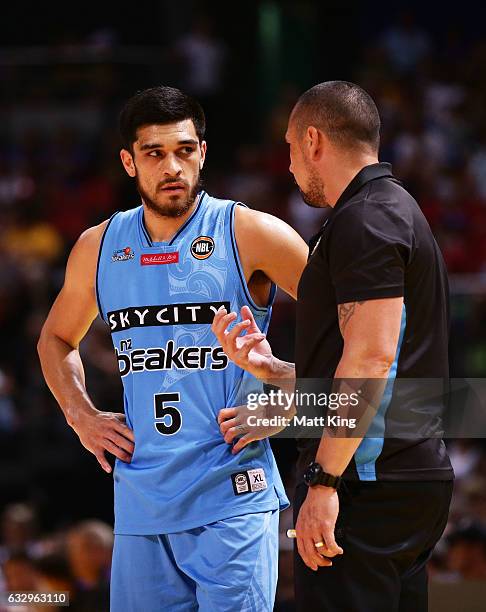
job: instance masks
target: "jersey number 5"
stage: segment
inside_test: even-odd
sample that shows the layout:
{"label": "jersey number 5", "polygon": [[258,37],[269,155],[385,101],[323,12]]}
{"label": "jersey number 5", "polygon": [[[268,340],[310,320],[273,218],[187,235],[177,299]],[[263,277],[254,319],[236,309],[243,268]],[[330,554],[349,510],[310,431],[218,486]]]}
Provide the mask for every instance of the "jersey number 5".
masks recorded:
{"label": "jersey number 5", "polygon": [[172,435],[177,433],[180,429],[182,425],[182,415],[178,408],[172,405],[166,405],[167,402],[180,402],[180,395],[177,391],[173,393],[163,393],[154,395],[155,427],[159,434],[164,435]]}

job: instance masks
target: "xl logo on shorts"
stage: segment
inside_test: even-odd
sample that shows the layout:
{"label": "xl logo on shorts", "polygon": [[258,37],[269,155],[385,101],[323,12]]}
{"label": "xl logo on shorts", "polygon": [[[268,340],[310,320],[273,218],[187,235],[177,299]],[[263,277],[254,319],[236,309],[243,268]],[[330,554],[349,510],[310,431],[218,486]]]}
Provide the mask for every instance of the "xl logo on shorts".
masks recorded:
{"label": "xl logo on shorts", "polygon": [[263,467],[245,471],[232,474],[231,477],[235,496],[236,495],[240,495],[252,492],[255,492],[267,489],[267,484]]}
{"label": "xl logo on shorts", "polygon": [[214,250],[214,242],[213,238],[206,236],[200,236],[193,241],[191,245],[191,253],[195,258],[199,260],[203,260],[209,258]]}

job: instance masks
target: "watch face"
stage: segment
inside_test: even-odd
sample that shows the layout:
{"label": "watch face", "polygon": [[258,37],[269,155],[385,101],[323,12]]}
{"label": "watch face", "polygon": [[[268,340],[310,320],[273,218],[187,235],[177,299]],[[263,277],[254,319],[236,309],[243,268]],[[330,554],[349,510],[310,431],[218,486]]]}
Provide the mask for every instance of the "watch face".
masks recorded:
{"label": "watch face", "polygon": [[307,485],[310,486],[317,484],[319,476],[322,472],[322,467],[316,462],[312,462],[308,467],[304,475],[304,480]]}

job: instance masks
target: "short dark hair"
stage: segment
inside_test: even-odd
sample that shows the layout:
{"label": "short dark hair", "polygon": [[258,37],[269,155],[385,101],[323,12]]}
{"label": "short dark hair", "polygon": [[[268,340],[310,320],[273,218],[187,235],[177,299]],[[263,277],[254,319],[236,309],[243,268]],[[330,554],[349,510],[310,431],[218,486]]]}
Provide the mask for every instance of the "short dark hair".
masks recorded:
{"label": "short dark hair", "polygon": [[380,117],[375,103],[369,94],[359,86],[353,83],[345,81],[328,81],[319,84],[306,91],[299,99],[294,109],[293,114],[297,121],[298,128],[301,134],[309,125],[313,125],[324,132],[332,142],[339,146],[349,148],[361,144],[369,145],[375,152],[379,149],[380,133]]}
{"label": "short dark hair", "polygon": [[137,130],[144,125],[161,124],[168,124],[189,119],[193,121],[196,133],[200,142],[203,140],[206,128],[204,111],[199,103],[194,99],[176,88],[165,86],[157,86],[140,91],[128,100],[122,110],[119,117],[119,130],[123,148],[132,151],[132,146],[137,138]]}

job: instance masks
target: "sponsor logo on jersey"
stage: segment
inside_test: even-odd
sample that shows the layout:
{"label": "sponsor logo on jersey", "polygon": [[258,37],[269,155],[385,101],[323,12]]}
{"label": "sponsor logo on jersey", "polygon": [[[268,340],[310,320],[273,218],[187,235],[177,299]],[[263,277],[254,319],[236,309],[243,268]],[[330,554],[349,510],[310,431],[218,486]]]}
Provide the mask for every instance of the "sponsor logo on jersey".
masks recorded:
{"label": "sponsor logo on jersey", "polygon": [[236,495],[240,495],[248,493],[261,491],[267,489],[267,484],[264,469],[262,468],[253,469],[232,474],[231,477],[234,493]]}
{"label": "sponsor logo on jersey", "polygon": [[209,258],[213,252],[215,244],[213,238],[206,236],[200,236],[194,240],[191,245],[191,253],[195,258],[199,260],[203,260]]}
{"label": "sponsor logo on jersey", "polygon": [[118,363],[121,377],[134,373],[147,371],[178,370],[195,370],[208,368],[212,370],[222,370],[227,368],[229,362],[221,346],[176,346],[173,340],[169,340],[165,347],[153,347],[132,350],[124,353],[115,348],[115,353]]}
{"label": "sponsor logo on jersey", "polygon": [[117,250],[114,251],[111,260],[113,261],[111,262],[125,261],[133,259],[135,255],[133,250],[129,247],[125,247],[125,248]]}
{"label": "sponsor logo on jersey", "polygon": [[223,305],[229,313],[230,311],[230,302],[226,301],[222,302],[187,303],[162,305],[142,306],[122,309],[115,311],[111,311],[107,313],[111,333],[132,328],[141,327],[175,325],[211,324],[218,309]]}
{"label": "sponsor logo on jersey", "polygon": [[179,259],[179,252],[172,252],[170,253],[146,254],[142,254],[140,258],[140,262],[142,266],[153,265],[161,265],[165,264],[178,263]]}

